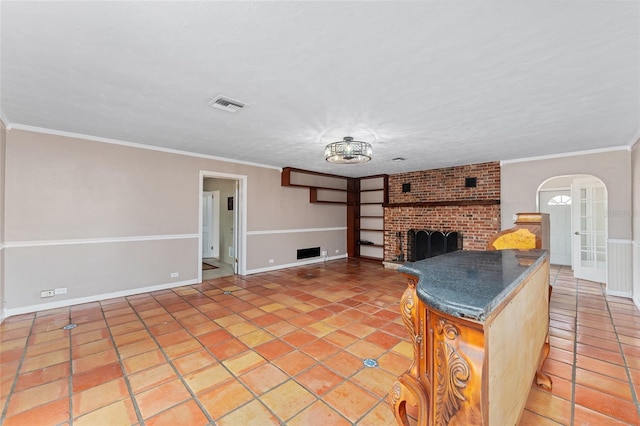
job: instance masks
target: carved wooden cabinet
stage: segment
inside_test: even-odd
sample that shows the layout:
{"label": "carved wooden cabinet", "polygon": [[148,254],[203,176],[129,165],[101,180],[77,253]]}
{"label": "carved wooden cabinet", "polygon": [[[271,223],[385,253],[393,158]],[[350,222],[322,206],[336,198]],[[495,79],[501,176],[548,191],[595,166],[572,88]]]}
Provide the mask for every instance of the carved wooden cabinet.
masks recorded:
{"label": "carved wooden cabinet", "polygon": [[522,413],[534,375],[540,386],[551,388],[550,378],[540,370],[548,352],[544,347],[548,337],[549,265],[547,252],[542,250],[523,251],[506,250],[479,252],[455,252],[406,265],[400,269],[408,281],[408,286],[401,299],[401,314],[410,336],[415,358],[408,371],[399,377],[389,393],[389,400],[398,423],[408,425],[406,403],[417,407],[418,425],[515,425]]}

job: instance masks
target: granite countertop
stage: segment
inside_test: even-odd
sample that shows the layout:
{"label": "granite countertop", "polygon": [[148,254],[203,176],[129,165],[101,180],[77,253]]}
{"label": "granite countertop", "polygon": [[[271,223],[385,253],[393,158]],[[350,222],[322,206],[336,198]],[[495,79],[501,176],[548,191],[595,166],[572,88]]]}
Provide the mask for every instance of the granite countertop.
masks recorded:
{"label": "granite countertop", "polygon": [[544,261],[548,255],[546,250],[532,250],[524,251],[511,249],[496,251],[457,251],[415,262],[408,263],[399,268],[400,272],[411,274],[419,278],[417,289],[418,298],[427,305],[442,312],[461,318],[468,318],[482,322],[524,279],[528,273]]}

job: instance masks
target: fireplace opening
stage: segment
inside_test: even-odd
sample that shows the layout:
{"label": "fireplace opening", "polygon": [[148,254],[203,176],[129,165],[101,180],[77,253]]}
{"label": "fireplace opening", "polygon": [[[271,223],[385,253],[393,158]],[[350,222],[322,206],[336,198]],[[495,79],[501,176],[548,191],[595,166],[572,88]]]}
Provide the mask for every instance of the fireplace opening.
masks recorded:
{"label": "fireplace opening", "polygon": [[421,230],[416,230],[412,229],[407,232],[407,259],[410,261],[416,261],[432,257],[454,251],[462,249],[462,235],[455,231]]}

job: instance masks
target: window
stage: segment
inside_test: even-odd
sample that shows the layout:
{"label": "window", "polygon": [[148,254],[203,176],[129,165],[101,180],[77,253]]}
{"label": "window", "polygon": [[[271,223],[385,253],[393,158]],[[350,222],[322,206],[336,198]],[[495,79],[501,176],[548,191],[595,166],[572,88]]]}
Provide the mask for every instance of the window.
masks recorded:
{"label": "window", "polygon": [[565,205],[571,205],[571,197],[566,195],[557,195],[550,199],[547,204],[550,206]]}

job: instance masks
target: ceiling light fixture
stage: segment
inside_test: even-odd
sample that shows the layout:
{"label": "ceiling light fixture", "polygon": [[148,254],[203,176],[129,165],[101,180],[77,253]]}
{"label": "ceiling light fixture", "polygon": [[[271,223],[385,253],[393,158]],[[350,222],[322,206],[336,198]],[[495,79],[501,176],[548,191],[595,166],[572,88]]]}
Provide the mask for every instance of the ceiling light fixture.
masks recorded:
{"label": "ceiling light fixture", "polygon": [[325,160],[331,163],[346,164],[363,163],[371,160],[372,156],[372,148],[369,143],[360,141],[354,141],[352,137],[347,136],[341,141],[331,143],[326,146],[325,151]]}

